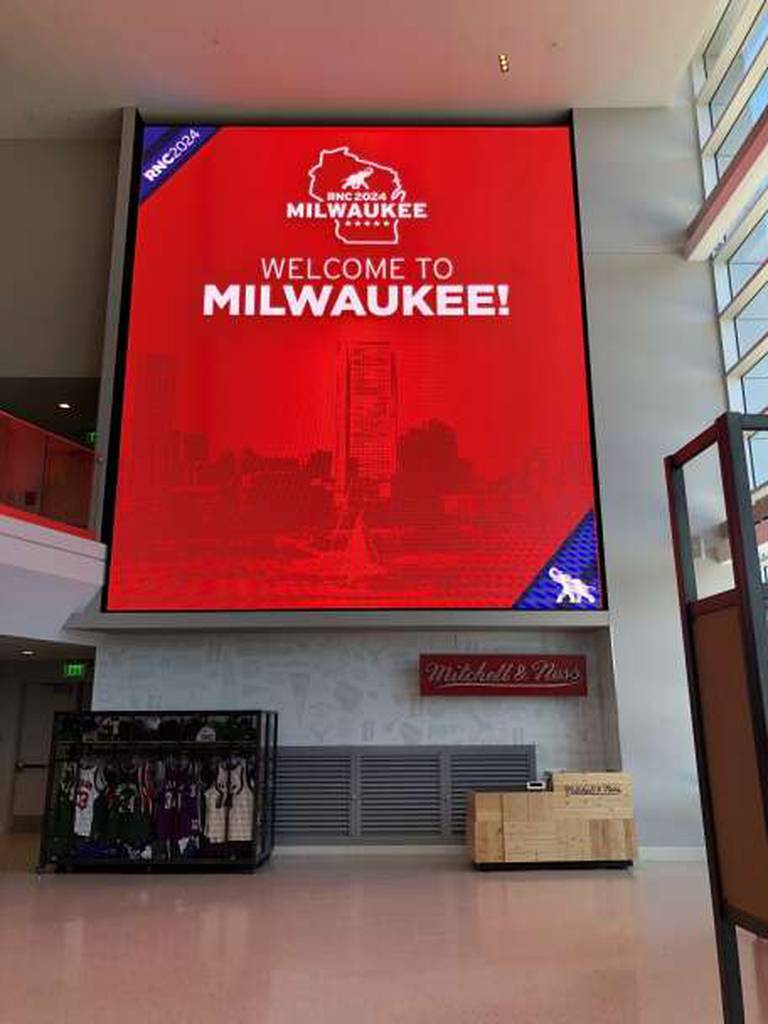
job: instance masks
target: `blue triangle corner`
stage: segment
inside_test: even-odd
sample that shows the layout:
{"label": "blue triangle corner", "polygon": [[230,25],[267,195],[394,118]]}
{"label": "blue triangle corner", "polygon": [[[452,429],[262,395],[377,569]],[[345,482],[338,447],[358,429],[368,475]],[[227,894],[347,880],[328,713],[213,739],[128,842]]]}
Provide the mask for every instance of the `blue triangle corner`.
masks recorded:
{"label": "blue triangle corner", "polygon": [[597,534],[594,514],[591,510],[581,521],[539,573],[514,605],[515,610],[547,610],[593,611],[604,609]]}

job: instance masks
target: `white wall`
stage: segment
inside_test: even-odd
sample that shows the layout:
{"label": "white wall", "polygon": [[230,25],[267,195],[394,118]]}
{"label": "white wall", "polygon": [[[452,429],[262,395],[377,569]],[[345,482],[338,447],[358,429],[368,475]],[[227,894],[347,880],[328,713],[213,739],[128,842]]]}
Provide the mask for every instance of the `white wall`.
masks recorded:
{"label": "white wall", "polygon": [[70,616],[82,609],[98,594],[103,578],[106,549],[101,543],[9,516],[0,515],[0,635],[88,643],[89,639],[84,633],[67,636],[64,626]]}
{"label": "white wall", "polygon": [[0,377],[95,377],[99,376],[117,161],[116,141],[0,140],[0,223],[3,233],[0,249]]}
{"label": "white wall", "polygon": [[[98,647],[93,705],[100,709],[149,709],[261,708],[279,711],[280,742],[287,745],[338,744],[481,744],[536,743],[540,770],[568,767],[600,769],[619,765],[610,661],[601,631],[581,631],[564,632],[363,632],[258,634],[110,635]],[[420,698],[418,690],[418,659],[421,652],[574,652],[587,654],[589,684],[587,698]]]}
{"label": "white wall", "polygon": [[617,697],[623,764],[635,777],[641,843],[645,845],[695,845],[702,842],[693,750],[662,460],[710,423],[725,408],[709,265],[685,263],[678,254],[681,235],[702,199],[691,109],[684,101],[669,110],[580,110],[575,117],[587,285],[588,314]]}

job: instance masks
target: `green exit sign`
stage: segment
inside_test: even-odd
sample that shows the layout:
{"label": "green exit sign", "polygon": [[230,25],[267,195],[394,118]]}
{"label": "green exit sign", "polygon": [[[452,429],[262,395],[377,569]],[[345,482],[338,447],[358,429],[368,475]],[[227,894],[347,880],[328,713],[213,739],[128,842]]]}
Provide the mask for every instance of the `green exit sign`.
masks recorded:
{"label": "green exit sign", "polygon": [[63,677],[69,679],[85,679],[87,668],[87,663],[80,661],[65,661],[63,664]]}

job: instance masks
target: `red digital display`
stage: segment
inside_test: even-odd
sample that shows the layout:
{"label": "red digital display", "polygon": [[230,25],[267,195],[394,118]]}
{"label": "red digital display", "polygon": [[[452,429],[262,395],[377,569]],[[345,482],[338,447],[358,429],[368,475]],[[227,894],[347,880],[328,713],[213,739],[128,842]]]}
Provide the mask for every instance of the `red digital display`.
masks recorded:
{"label": "red digital display", "polygon": [[570,130],[566,127],[228,127],[145,126],[137,191],[138,212],[125,344],[125,366],[106,608],[113,611],[369,609],[594,609],[603,607]]}

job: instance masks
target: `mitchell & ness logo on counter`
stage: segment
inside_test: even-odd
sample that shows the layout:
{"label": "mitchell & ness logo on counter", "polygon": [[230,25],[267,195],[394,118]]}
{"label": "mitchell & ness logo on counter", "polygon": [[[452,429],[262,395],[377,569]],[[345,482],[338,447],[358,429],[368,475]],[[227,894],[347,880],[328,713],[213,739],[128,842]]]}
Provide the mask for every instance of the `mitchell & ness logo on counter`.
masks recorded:
{"label": "mitchell & ness logo on counter", "polygon": [[285,216],[289,219],[333,220],[335,237],[346,244],[379,245],[393,245],[399,242],[399,224],[401,220],[428,218],[427,202],[408,201],[398,171],[391,167],[363,158],[345,146],[321,151],[317,161],[309,170],[309,193],[313,201],[287,202]]}

